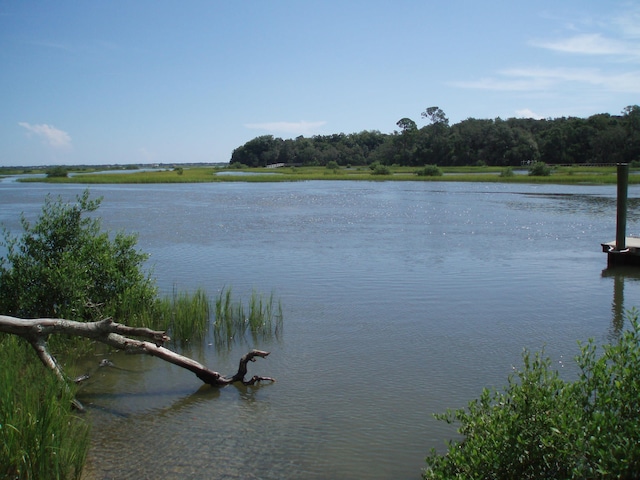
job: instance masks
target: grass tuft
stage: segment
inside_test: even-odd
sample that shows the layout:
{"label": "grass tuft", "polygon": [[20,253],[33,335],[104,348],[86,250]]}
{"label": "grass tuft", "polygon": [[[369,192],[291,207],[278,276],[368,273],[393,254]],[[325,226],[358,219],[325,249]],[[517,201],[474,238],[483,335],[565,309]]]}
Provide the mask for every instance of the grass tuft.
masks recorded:
{"label": "grass tuft", "polygon": [[3,353],[0,357],[0,478],[15,479],[37,479],[41,478],[76,479],[80,478],[88,449],[88,424],[71,411],[73,392],[65,387],[52,372],[46,371],[26,342],[14,336],[0,336],[0,347]]}
{"label": "grass tuft", "polygon": [[283,315],[281,302],[275,300],[273,292],[267,297],[254,291],[246,305],[241,301],[233,299],[231,288],[223,288],[215,302],[214,338],[217,346],[228,346],[237,341],[246,341],[250,339],[254,342],[274,337],[278,339],[282,331],[282,325]]}

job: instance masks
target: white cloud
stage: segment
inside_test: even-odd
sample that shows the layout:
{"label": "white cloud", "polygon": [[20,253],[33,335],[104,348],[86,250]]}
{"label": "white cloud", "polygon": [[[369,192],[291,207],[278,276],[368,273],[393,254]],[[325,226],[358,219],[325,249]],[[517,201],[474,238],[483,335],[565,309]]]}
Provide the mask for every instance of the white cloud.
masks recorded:
{"label": "white cloud", "polygon": [[[640,44],[637,39],[640,35],[640,7],[628,11],[616,17],[580,20],[565,26],[567,34],[554,38],[539,39],[529,42],[530,46],[568,55],[562,59],[564,67],[527,66],[519,68],[506,68],[488,77],[465,81],[452,82],[451,85],[460,88],[502,92],[518,92],[534,94],[546,94],[565,95],[572,91],[579,89],[592,95],[596,93],[640,93],[640,69],[635,67],[640,61]],[[592,68],[571,68],[571,58],[581,56],[580,66],[590,61],[588,57],[597,58],[597,62],[591,61]]]}
{"label": "white cloud", "polygon": [[603,73],[602,70],[594,68],[556,68],[552,69],[544,68],[520,68],[506,70],[502,73],[511,77],[527,78],[530,82],[538,83],[541,85],[557,85],[563,83],[579,83],[602,87],[606,90],[617,92],[640,93],[640,71],[635,71],[619,73]]}
{"label": "white cloud", "polygon": [[245,124],[245,128],[261,130],[278,133],[284,133],[296,135],[312,135],[317,133],[318,129],[328,123],[324,121],[311,122],[303,121],[298,122],[277,122],[255,123]]}
{"label": "white cloud", "polygon": [[520,109],[515,112],[517,117],[522,118],[530,118],[538,120],[545,118],[533,112],[532,110],[526,108],[524,109]]}
{"label": "white cloud", "polygon": [[543,90],[549,86],[550,82],[542,78],[535,79],[535,78],[518,79],[514,78],[503,78],[490,77],[477,80],[469,81],[461,81],[451,82],[452,86],[460,88],[496,91],[534,91]]}
{"label": "white cloud", "polygon": [[640,47],[635,43],[603,37],[599,32],[593,34],[582,34],[563,39],[550,41],[537,41],[531,42],[531,45],[538,47],[560,52],[573,54],[594,55],[627,56],[633,58],[640,58]]}
{"label": "white cloud", "polygon": [[32,125],[25,122],[20,122],[17,124],[30,132],[38,136],[51,146],[55,148],[67,148],[71,147],[71,138],[67,132],[46,124],[38,124]]}
{"label": "white cloud", "polygon": [[640,37],[640,8],[636,8],[635,10],[631,10],[624,13],[614,18],[614,25],[620,29],[621,33],[627,37],[634,38]]}
{"label": "white cloud", "polygon": [[603,73],[600,69],[578,68],[550,68],[531,67],[527,68],[517,68],[507,69],[497,73],[495,77],[466,82],[453,82],[452,85],[461,88],[500,91],[545,92],[571,84],[582,84],[600,87],[605,90],[620,93],[640,93],[640,71],[634,71],[618,73]]}

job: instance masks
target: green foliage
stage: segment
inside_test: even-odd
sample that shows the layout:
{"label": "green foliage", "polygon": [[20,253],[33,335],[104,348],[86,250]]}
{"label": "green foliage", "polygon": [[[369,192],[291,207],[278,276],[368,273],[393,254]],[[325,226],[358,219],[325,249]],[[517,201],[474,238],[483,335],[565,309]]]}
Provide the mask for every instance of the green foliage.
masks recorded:
{"label": "green foliage", "polygon": [[500,177],[507,178],[513,177],[514,175],[513,168],[511,167],[505,167],[500,173]]}
{"label": "green foliage", "polygon": [[383,165],[377,162],[373,162],[369,167],[372,175],[391,175],[391,172],[392,173],[390,169],[387,165]]}
{"label": "green foliage", "polygon": [[542,162],[537,162],[530,168],[529,172],[529,176],[549,176],[551,173],[551,169],[546,163]]}
{"label": "green foliage", "polygon": [[416,171],[416,175],[421,176],[442,176],[443,174],[442,170],[436,165],[425,165],[424,167]]}
{"label": "green foliage", "polygon": [[101,199],[90,199],[88,189],[82,194],[77,196],[74,204],[64,203],[60,197],[56,201],[47,195],[40,217],[33,225],[22,215],[23,235],[15,238],[5,228],[3,245],[7,247],[7,257],[0,259],[0,309],[3,313],[20,317],[62,317],[72,319],[88,320],[104,316],[121,316],[123,305],[132,303],[132,298],[139,307],[152,304],[156,296],[156,287],[142,268],[148,256],[135,250],[137,237],[119,232],[111,238],[108,232],[102,232],[100,219],[88,216],[99,208]]}
{"label": "green foliage", "polygon": [[339,168],[339,166],[337,162],[333,160],[331,161],[329,161],[326,166],[326,169],[331,170],[332,170],[335,172],[337,172]]}
{"label": "green foliage", "polygon": [[179,175],[183,175],[184,171],[185,170],[181,167],[178,167],[174,168],[174,171]]}
{"label": "green foliage", "polygon": [[468,118],[451,126],[444,112],[437,106],[427,108],[420,116],[429,123],[421,128],[411,118],[403,117],[396,124],[400,130],[390,134],[383,134],[378,131],[367,131],[351,134],[316,135],[311,138],[300,137],[285,140],[268,135],[255,138],[233,151],[231,163],[241,162],[254,168],[277,162],[307,166],[317,165],[324,166],[331,160],[341,165],[351,164],[364,165],[377,161],[387,164],[397,163],[403,166],[420,166],[426,164],[437,164],[442,167],[474,165],[480,160],[490,166],[504,167],[535,163],[542,160],[550,164],[604,164],[629,163],[640,158],[640,107],[633,105],[625,108],[620,115],[596,114],[587,118],[565,117],[554,119],[509,118],[483,119]]}
{"label": "green foliage", "polygon": [[245,164],[239,162],[230,163],[230,164],[228,168],[231,169],[236,169],[240,170],[248,168],[249,167]]}
{"label": "green foliage", "polygon": [[46,170],[46,174],[48,178],[64,178],[68,177],[68,169],[62,166],[55,166],[57,167],[53,167]]}
{"label": "green foliage", "polygon": [[88,448],[88,425],[71,411],[72,393],[50,372],[43,367],[26,343],[14,336],[0,336],[0,413],[0,478],[13,479],[76,479],[80,477]]}
{"label": "green foliage", "polygon": [[436,415],[438,419],[458,424],[463,440],[449,442],[446,455],[439,455],[434,449],[426,460],[428,467],[423,474],[423,479],[577,479],[636,478],[640,468],[640,344],[640,325],[637,312],[633,311],[628,316],[631,326],[616,343],[604,346],[602,355],[598,357],[593,340],[581,346],[581,353],[575,358],[581,371],[576,381],[570,382],[562,380],[557,371],[552,369],[551,360],[541,354],[523,353],[523,367],[511,375],[503,391],[483,390],[480,398],[470,402],[467,408]]}

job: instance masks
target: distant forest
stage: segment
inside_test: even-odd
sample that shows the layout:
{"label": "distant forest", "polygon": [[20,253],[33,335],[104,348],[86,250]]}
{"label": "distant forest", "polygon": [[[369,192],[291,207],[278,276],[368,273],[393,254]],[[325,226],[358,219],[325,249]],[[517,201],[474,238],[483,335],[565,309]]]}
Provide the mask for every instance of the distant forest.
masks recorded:
{"label": "distant forest", "polygon": [[411,118],[402,118],[396,124],[399,129],[388,135],[377,131],[363,131],[359,133],[322,135],[284,140],[270,135],[258,136],[234,150],[230,162],[236,166],[261,167],[272,164],[280,164],[307,166],[325,166],[332,161],[341,166],[370,164],[377,162],[383,165],[418,166],[430,165],[447,166],[485,165],[490,166],[520,166],[542,161],[548,164],[607,164],[640,162],[640,106],[635,105],[624,108],[621,115],[596,114],[587,118],[566,117],[540,120],[517,118],[488,120],[469,118],[451,126],[444,112],[439,107],[428,107],[420,116],[427,125],[420,127]]}

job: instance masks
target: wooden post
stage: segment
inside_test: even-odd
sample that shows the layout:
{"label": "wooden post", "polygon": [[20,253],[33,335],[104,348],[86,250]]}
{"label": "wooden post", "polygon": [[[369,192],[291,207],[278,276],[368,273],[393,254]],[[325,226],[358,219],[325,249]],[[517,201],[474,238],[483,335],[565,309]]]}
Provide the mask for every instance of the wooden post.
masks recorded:
{"label": "wooden post", "polygon": [[628,185],[629,165],[625,163],[617,164],[617,213],[616,236],[616,245],[615,249],[619,252],[626,249],[626,227],[627,205]]}

